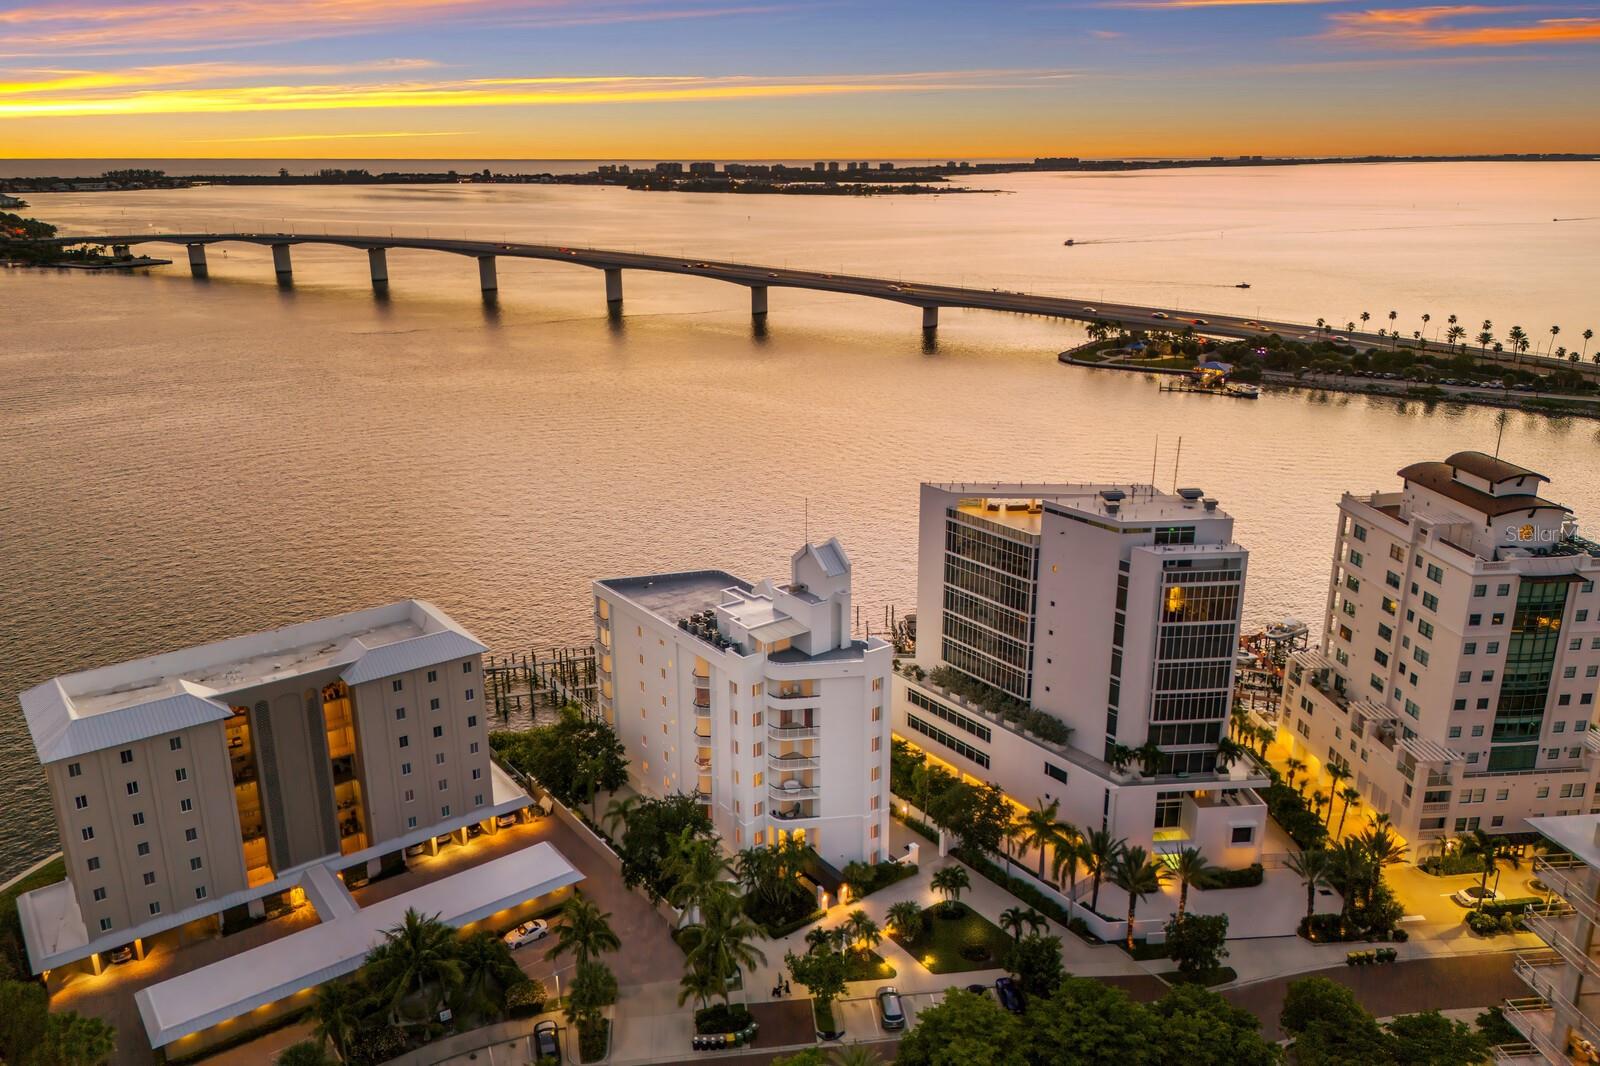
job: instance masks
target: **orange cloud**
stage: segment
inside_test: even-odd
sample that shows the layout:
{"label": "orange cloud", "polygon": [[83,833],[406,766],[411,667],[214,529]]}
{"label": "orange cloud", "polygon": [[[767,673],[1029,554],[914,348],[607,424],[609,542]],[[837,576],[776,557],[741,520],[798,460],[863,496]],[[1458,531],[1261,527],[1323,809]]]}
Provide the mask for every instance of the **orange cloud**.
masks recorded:
{"label": "orange cloud", "polygon": [[176,0],[126,4],[65,0],[0,11],[0,55],[125,54],[154,50],[177,51],[282,42],[390,29],[402,25],[448,19],[453,23],[553,26],[701,18],[769,11],[770,7],[717,7],[690,0],[670,6],[660,0],[343,0]]}
{"label": "orange cloud", "polygon": [[[372,83],[249,84],[192,86],[189,66],[91,74],[67,73],[54,82],[19,83],[22,91],[10,91],[0,82],[0,117],[169,115],[198,113],[565,105],[699,101],[959,90],[998,90],[1034,87],[1065,75],[1055,71],[943,71],[865,75],[774,77],[724,76],[507,77]],[[169,81],[159,82],[162,70],[172,71]]]}
{"label": "orange cloud", "polygon": [[1415,50],[1430,49],[1508,47],[1546,44],[1557,45],[1600,42],[1600,17],[1561,17],[1502,23],[1460,25],[1460,20],[1527,12],[1527,8],[1465,4],[1341,12],[1328,15],[1330,27],[1321,39],[1383,47]]}
{"label": "orange cloud", "polygon": [[1248,6],[1305,6],[1344,2],[1344,0],[1104,0],[1094,6],[1104,8],[1150,10],[1171,9],[1195,9]]}

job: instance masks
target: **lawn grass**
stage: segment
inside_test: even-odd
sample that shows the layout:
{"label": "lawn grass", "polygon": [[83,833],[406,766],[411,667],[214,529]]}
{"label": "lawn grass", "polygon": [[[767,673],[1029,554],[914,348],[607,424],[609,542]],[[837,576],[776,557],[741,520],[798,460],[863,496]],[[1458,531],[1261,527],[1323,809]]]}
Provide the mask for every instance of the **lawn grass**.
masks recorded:
{"label": "lawn grass", "polygon": [[875,950],[862,953],[852,952],[847,953],[847,981],[858,981],[891,979],[897,976],[897,970]]}
{"label": "lawn grass", "polygon": [[[915,958],[930,972],[935,974],[958,973],[999,967],[1012,942],[1012,938],[977,912],[963,905],[961,917],[952,919],[941,916],[942,904],[938,904],[923,911],[923,920],[914,938],[905,938],[896,933],[889,934],[893,940]],[[982,952],[981,957],[969,958],[963,948],[972,948]]]}
{"label": "lawn grass", "polygon": [[1163,972],[1156,975],[1162,980],[1172,985],[1185,984],[1197,984],[1206,987],[1211,987],[1227,983],[1236,979],[1237,975],[1233,967],[1221,966],[1207,973],[1190,976],[1176,970]]}

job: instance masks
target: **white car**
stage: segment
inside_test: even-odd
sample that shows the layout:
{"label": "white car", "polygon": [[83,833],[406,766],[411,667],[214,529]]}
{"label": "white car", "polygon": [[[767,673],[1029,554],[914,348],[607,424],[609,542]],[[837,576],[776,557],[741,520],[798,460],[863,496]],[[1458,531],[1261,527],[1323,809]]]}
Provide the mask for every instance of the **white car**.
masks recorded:
{"label": "white car", "polygon": [[1152,314],[1152,318],[1164,320],[1171,318],[1167,313],[1158,311]]}
{"label": "white car", "polygon": [[509,949],[516,949],[538,941],[546,937],[549,932],[549,927],[547,922],[541,919],[536,919],[523,923],[507,932],[502,938]]}
{"label": "white car", "polygon": [[1480,887],[1479,885],[1469,885],[1455,892],[1451,897],[1453,901],[1465,907],[1475,907],[1481,902],[1487,903],[1496,901],[1502,896],[1496,889]]}

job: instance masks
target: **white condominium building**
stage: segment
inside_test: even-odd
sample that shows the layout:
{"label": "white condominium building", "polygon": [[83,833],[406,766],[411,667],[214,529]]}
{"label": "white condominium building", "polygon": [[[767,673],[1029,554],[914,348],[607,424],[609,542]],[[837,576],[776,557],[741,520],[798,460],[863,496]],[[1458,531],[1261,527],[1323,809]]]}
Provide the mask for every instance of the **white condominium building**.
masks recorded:
{"label": "white condominium building", "polygon": [[1479,828],[1495,834],[1529,833],[1529,817],[1585,813],[1595,802],[1597,735],[1590,730],[1600,667],[1600,545],[1578,537],[1569,509],[1540,495],[1543,474],[1473,451],[1403,468],[1401,491],[1341,497],[1322,645],[1290,660],[1279,721],[1296,754],[1318,766],[1332,762],[1349,768],[1354,786],[1414,845]]}
{"label": "white condominium building", "polygon": [[[1018,803],[1061,800],[1060,816],[1085,830],[1108,828],[1131,844],[1166,852],[1200,845],[1213,863],[1243,867],[1259,858],[1266,812],[1243,762],[1218,771],[1216,751],[1228,728],[1248,552],[1232,540],[1232,520],[1197,488],[1167,494],[1141,484],[922,484],[921,493],[916,665],[926,672],[945,666],[967,679],[955,689],[982,682],[1032,711],[996,715],[927,678],[896,677],[895,733],[971,777],[996,784]],[[1126,762],[1127,749],[1143,749],[1143,757]]]}
{"label": "white condominium building", "polygon": [[887,856],[889,720],[885,705],[892,668],[892,648],[881,639],[854,640],[851,633],[851,564],[836,539],[794,553],[790,581],[749,583],[718,570],[595,581],[594,590],[602,711],[628,749],[635,788],[650,796],[691,793],[707,804],[716,831],[733,850],[793,836],[805,840],[829,863],[876,862]]}
{"label": "white condominium building", "polygon": [[527,796],[490,764],[480,642],[434,606],[411,600],[59,677],[21,693],[21,703],[55,808],[68,879],[20,897],[24,931],[35,972],[86,959],[98,968],[100,953],[129,944],[142,953],[144,939],[231,909],[260,914],[266,897],[285,893],[298,883],[297,873],[321,863],[341,870],[395,856],[410,844],[423,843],[527,805]]}

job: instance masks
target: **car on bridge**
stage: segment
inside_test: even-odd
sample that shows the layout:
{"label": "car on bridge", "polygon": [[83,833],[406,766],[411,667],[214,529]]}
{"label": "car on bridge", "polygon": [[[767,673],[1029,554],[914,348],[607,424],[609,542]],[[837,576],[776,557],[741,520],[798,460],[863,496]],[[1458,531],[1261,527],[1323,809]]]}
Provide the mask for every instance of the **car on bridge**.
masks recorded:
{"label": "car on bridge", "polygon": [[1196,318],[1192,320],[1192,325],[1204,326],[1209,325],[1209,321],[1202,318]]}
{"label": "car on bridge", "polygon": [[1086,306],[1081,308],[1083,312],[1091,314],[1099,314],[1098,309],[1090,306]]}
{"label": "car on bridge", "polygon": [[1153,313],[1151,317],[1157,319],[1165,320],[1171,317],[1165,312],[1158,311]]}

